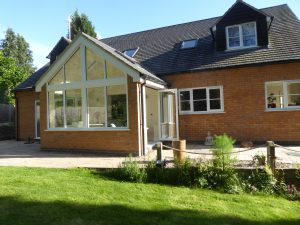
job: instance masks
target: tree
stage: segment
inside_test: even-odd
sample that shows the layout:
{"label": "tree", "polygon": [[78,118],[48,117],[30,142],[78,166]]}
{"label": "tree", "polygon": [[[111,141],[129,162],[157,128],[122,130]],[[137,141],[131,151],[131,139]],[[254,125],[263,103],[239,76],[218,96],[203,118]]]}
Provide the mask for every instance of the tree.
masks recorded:
{"label": "tree", "polygon": [[29,47],[29,45],[26,41],[24,37],[19,34],[17,34],[10,28],[8,28],[6,32],[5,37],[2,41],[1,39],[0,47],[0,51],[1,49],[5,57],[10,57],[16,60],[18,66],[24,68],[28,75],[32,74],[35,70],[33,66],[33,61],[32,52]]}
{"label": "tree", "polygon": [[[96,35],[95,29],[91,22],[86,15],[82,13],[80,16],[77,9],[71,17],[71,22],[70,26],[71,34],[71,40],[75,39],[74,38],[79,32],[83,32],[95,38],[96,38],[97,34]],[[66,36],[69,37],[69,34]]]}
{"label": "tree", "polygon": [[13,58],[4,56],[3,52],[1,50],[0,52],[0,103],[10,104],[14,104],[14,99],[12,91],[15,87],[19,84],[27,77],[27,73],[23,67],[18,66],[18,65],[17,61]]}

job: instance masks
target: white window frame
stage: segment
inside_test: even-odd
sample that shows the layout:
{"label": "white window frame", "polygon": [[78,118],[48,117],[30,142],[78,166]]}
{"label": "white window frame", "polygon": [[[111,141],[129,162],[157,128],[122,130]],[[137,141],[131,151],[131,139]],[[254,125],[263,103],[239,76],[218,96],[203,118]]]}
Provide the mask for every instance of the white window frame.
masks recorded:
{"label": "white window frame", "polygon": [[[123,50],[123,55],[124,53],[127,57],[134,58],[134,57],[137,53],[139,49],[139,46],[138,48],[134,48],[128,49],[124,51]],[[132,56],[130,56],[126,53],[129,51],[132,51],[130,50],[134,50],[134,54],[133,52]]]}
{"label": "white window frame", "polygon": [[[224,113],[224,101],[223,86],[209,86],[207,87],[199,87],[193,88],[179,89],[178,92],[179,114],[181,115],[190,114],[207,114],[220,113]],[[206,99],[207,107],[207,111],[194,111],[194,106],[193,101],[194,103],[193,94],[193,90],[197,90],[198,89],[206,89],[206,94],[207,98]],[[220,97],[221,105],[221,109],[210,109],[210,100],[209,91],[212,89],[219,89],[220,91]],[[190,95],[190,101],[189,99],[190,105],[190,110],[188,111],[183,111],[181,110],[181,106],[180,93],[184,91],[189,91]]]}
{"label": "white window frame", "polygon": [[[300,83],[300,80],[284,80],[282,81],[275,81],[265,82],[265,108],[267,112],[274,111],[283,111],[296,110],[300,110],[300,106],[288,106],[288,84],[296,83]],[[267,88],[268,84],[279,84],[279,83],[283,85],[283,108],[268,108],[268,93]]]}
{"label": "white window frame", "polygon": [[[246,48],[253,48],[258,46],[257,33],[257,28],[256,21],[252,21],[254,22],[249,22],[235,25],[229,26],[226,27],[226,42],[227,50],[245,49]],[[255,34],[255,38],[256,44],[252,46],[244,46],[243,39],[243,37],[242,26],[246,24],[251,24],[254,23]],[[229,46],[229,35],[228,28],[239,27],[239,32],[240,46],[232,47]]]}
{"label": "white window frame", "polygon": [[[81,75],[81,80],[76,82],[60,84],[51,84],[47,83],[46,87],[47,99],[47,130],[50,131],[93,131],[97,130],[102,131],[120,131],[129,130],[129,115],[128,96],[128,92],[127,75],[125,72],[123,77],[111,78],[107,79],[106,68],[105,70],[105,78],[97,80],[87,80],[86,77],[86,53],[85,55],[86,47],[82,45],[80,47],[80,53]],[[123,85],[127,86],[126,87],[127,125],[126,127],[107,127],[107,123],[105,127],[89,127],[88,120],[88,109],[87,88],[100,87],[105,87],[105,94],[108,86]],[[81,89],[82,105],[82,114],[83,128],[74,128],[66,126],[66,115],[65,108],[66,110],[65,94],[66,90],[72,90],[76,89]],[[54,128],[50,127],[49,92],[52,91],[63,91],[63,96],[64,118],[64,127],[60,127]],[[105,95],[106,113],[106,121],[107,119],[107,96]],[[78,47],[74,52],[66,61],[67,62],[73,55],[78,49]],[[56,73],[55,74],[62,68],[60,67]],[[106,67],[106,62],[104,66]]]}
{"label": "white window frame", "polygon": [[[190,39],[188,40],[183,40],[181,44],[181,49],[188,49],[195,48],[196,47],[198,43],[198,39]],[[195,44],[193,45],[188,47],[184,46],[190,42],[192,42]]]}

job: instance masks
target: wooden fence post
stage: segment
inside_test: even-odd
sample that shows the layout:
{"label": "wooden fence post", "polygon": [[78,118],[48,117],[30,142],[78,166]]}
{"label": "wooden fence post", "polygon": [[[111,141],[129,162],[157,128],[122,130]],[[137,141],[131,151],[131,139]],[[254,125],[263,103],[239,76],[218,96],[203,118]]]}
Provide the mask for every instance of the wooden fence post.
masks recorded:
{"label": "wooden fence post", "polygon": [[162,142],[160,142],[156,144],[157,152],[157,161],[162,161]]}
{"label": "wooden fence post", "polygon": [[[173,150],[174,159],[180,161],[184,161],[186,157],[185,150],[186,152],[186,140],[180,140],[176,141],[172,141],[172,147],[176,149],[179,149],[177,150]],[[179,150],[181,151],[178,151]]]}
{"label": "wooden fence post", "polygon": [[275,175],[275,171],[276,167],[275,163],[276,163],[275,149],[275,145],[273,141],[267,141],[267,163],[268,165],[271,169],[273,173],[273,175]]}

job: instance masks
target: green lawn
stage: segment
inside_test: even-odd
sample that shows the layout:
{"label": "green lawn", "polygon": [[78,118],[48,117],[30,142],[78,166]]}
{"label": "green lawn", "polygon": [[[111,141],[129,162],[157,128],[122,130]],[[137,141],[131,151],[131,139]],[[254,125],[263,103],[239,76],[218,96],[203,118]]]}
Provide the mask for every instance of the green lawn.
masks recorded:
{"label": "green lawn", "polygon": [[124,183],[105,179],[87,170],[75,169],[71,170],[0,167],[0,225],[42,225],[46,224],[61,225],[108,225],[112,224],[129,225],[140,225],[145,224],[158,225],[162,224],[175,225],[211,224],[226,225],[232,224],[251,225],[267,225],[280,224],[285,225],[300,224],[300,203],[286,200],[282,198],[263,196],[254,196],[246,194],[236,195],[231,195],[205,190],[147,184]]}

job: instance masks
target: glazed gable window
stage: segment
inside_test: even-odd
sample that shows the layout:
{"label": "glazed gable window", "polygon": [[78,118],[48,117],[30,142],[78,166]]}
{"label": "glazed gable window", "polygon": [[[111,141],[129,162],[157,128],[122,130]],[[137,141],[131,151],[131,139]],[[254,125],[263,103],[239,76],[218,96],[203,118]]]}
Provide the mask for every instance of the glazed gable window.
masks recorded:
{"label": "glazed gable window", "polygon": [[92,129],[120,129],[128,127],[127,76],[113,64],[108,62],[88,48],[80,47],[74,53],[52,78],[48,83],[47,87],[48,97],[48,128],[61,130]]}
{"label": "glazed gable window", "polygon": [[300,109],[300,80],[295,80],[297,81],[282,81],[270,82],[266,82],[265,86],[266,96],[266,108],[267,110],[290,109]]}
{"label": "glazed gable window", "polygon": [[181,114],[197,114],[206,113],[223,112],[224,109],[223,90],[222,86],[217,86],[215,87],[205,87],[197,88],[183,89],[179,90],[179,110]]}
{"label": "glazed gable window", "polygon": [[226,27],[226,33],[227,49],[230,50],[236,49],[253,47],[257,46],[257,37],[256,26],[256,22],[249,22],[251,23],[247,23],[236,25]]}

